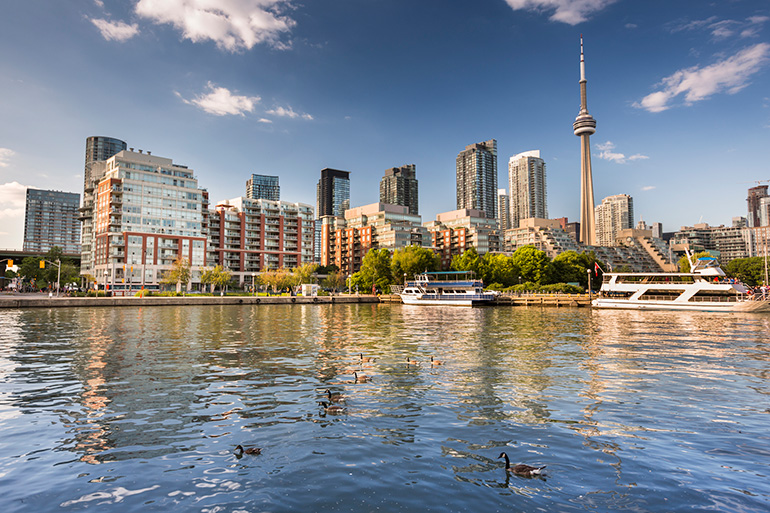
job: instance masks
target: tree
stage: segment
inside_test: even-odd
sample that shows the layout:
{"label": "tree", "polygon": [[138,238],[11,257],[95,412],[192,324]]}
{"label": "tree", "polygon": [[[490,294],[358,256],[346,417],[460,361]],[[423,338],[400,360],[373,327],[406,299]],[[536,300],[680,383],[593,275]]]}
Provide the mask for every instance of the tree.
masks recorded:
{"label": "tree", "polygon": [[285,288],[293,286],[295,279],[287,269],[282,268],[280,269],[271,269],[264,271],[260,274],[260,281],[268,287],[273,289],[276,293]]}
{"label": "tree", "polygon": [[314,275],[319,267],[318,264],[312,263],[305,263],[296,268],[293,269],[293,273],[295,274],[297,285],[314,282]]}
{"label": "tree", "polygon": [[738,279],[742,282],[749,286],[756,286],[765,282],[765,257],[749,257],[751,258],[735,259],[727,264],[724,269],[727,275]]}
{"label": "tree", "polygon": [[473,246],[464,251],[461,255],[454,256],[451,262],[450,269],[457,271],[473,271],[478,278],[482,278],[484,269],[483,259],[479,255],[477,251]]}
{"label": "tree", "polygon": [[552,278],[555,283],[578,283],[585,288],[587,285],[587,269],[594,270],[591,260],[591,255],[584,253],[578,253],[571,250],[562,253],[555,257],[551,263],[552,267]]}
{"label": "tree", "polygon": [[533,246],[524,246],[517,249],[512,256],[513,263],[517,266],[524,281],[533,282],[542,285],[549,283],[551,276],[551,271],[550,260],[546,253],[537,249]]}
{"label": "tree", "polygon": [[389,250],[384,248],[378,249],[372,249],[369,250],[363,259],[360,271],[354,274],[351,279],[352,286],[357,286],[364,291],[371,291],[375,285],[381,291],[388,290],[389,286],[392,282],[391,255]]}
{"label": "tree", "polygon": [[231,281],[232,273],[228,270],[224,269],[221,265],[218,265],[213,268],[205,270],[201,276],[201,283],[206,284],[210,284],[212,287],[211,292],[213,293],[216,287],[219,286],[223,291],[225,286]]}
{"label": "tree", "polygon": [[411,245],[394,251],[391,261],[391,269],[394,280],[400,282],[401,278],[406,275],[408,279],[412,279],[417,273],[437,271],[440,269],[441,261],[440,257],[431,250],[417,245]]}
{"label": "tree", "polygon": [[517,284],[520,274],[520,270],[511,257],[497,253],[486,253],[483,258],[483,266],[484,274],[482,278],[485,284],[499,284],[504,287],[508,287]]}
{"label": "tree", "polygon": [[185,258],[180,257],[173,263],[172,268],[164,273],[161,283],[171,285],[176,283],[177,292],[181,292],[183,285],[185,293],[187,290],[188,284],[191,278],[191,271],[189,263]]}
{"label": "tree", "polygon": [[335,292],[345,287],[346,278],[345,274],[341,271],[337,270],[333,270],[328,274],[326,279],[322,283],[323,287],[331,289]]}

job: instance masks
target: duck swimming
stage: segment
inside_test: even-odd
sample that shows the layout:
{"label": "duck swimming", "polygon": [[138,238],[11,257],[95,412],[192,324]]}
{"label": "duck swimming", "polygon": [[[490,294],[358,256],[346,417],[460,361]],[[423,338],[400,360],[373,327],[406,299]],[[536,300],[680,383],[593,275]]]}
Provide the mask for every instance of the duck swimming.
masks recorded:
{"label": "duck swimming", "polygon": [[337,405],[330,405],[327,401],[322,401],[317,404],[323,407],[326,413],[335,414],[344,412],[345,408],[341,406]]}
{"label": "duck swimming", "polygon": [[261,448],[248,448],[244,449],[241,445],[237,445],[234,452],[235,452],[236,456],[240,457],[244,454],[254,455],[258,455],[261,454]]}
{"label": "duck swimming", "polygon": [[524,464],[518,464],[514,466],[511,466],[508,455],[503,451],[497,458],[505,458],[505,470],[524,477],[531,477],[543,474],[542,473],[542,470],[546,468],[546,466],[536,467]]}

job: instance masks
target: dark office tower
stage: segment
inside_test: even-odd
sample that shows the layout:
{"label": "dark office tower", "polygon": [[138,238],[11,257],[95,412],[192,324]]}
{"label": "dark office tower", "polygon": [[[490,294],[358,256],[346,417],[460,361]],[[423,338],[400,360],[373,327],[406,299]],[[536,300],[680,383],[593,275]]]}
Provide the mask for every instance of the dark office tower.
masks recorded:
{"label": "dark office tower", "polygon": [[748,190],[748,196],[747,200],[748,206],[748,217],[747,221],[749,227],[758,227],[762,225],[760,216],[762,199],[768,197],[768,185],[760,185],[749,189]]}
{"label": "dark office tower", "polygon": [[280,194],[279,177],[266,175],[252,174],[251,178],[247,180],[246,191],[246,197],[250,199],[265,199],[275,201],[280,201]]}
{"label": "dark office tower", "polygon": [[101,177],[91,177],[91,171],[93,162],[105,161],[114,155],[123,150],[127,149],[127,145],[124,141],[113,138],[101,136],[92,136],[87,138],[86,143],[85,165],[84,178],[84,190],[88,190],[91,180],[97,180]]}
{"label": "dark office tower", "polygon": [[331,215],[336,216],[344,216],[344,212],[350,208],[350,182],[349,178],[350,172],[326,168],[321,171],[321,177],[317,185],[317,210],[316,217],[319,219],[325,216]]}
{"label": "dark office tower", "polygon": [[488,141],[467,146],[464,150],[457,155],[456,164],[457,209],[474,209],[483,211],[488,219],[497,219],[497,194],[498,190],[497,169],[497,141],[493,139]]}
{"label": "dark office tower", "polygon": [[75,193],[33,189],[29,188],[26,192],[26,205],[23,246],[24,251],[42,254],[57,246],[66,254],[80,254],[80,227],[78,221],[78,211],[80,204],[80,195]]}
{"label": "dark office tower", "polygon": [[380,183],[380,203],[405,206],[408,207],[409,214],[415,215],[419,215],[418,188],[418,181],[416,178],[416,166],[413,164],[387,169]]}

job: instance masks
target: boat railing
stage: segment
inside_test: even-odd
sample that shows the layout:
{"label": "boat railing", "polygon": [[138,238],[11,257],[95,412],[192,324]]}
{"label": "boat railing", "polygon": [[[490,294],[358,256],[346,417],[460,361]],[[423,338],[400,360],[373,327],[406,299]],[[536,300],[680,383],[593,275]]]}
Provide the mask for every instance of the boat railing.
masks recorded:
{"label": "boat railing", "polygon": [[425,293],[427,294],[422,294],[421,299],[441,299],[445,300],[449,298],[455,299],[470,300],[484,299],[485,300],[490,298],[493,294],[473,294],[448,296],[448,295]]}

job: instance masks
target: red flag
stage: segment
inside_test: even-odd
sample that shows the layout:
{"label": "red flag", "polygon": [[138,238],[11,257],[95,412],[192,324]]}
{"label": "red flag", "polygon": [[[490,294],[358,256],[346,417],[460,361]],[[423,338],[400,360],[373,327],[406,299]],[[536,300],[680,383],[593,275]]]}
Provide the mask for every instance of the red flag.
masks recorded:
{"label": "red flag", "polygon": [[595,276],[598,277],[598,275],[600,268],[598,265],[599,264],[595,262]]}

